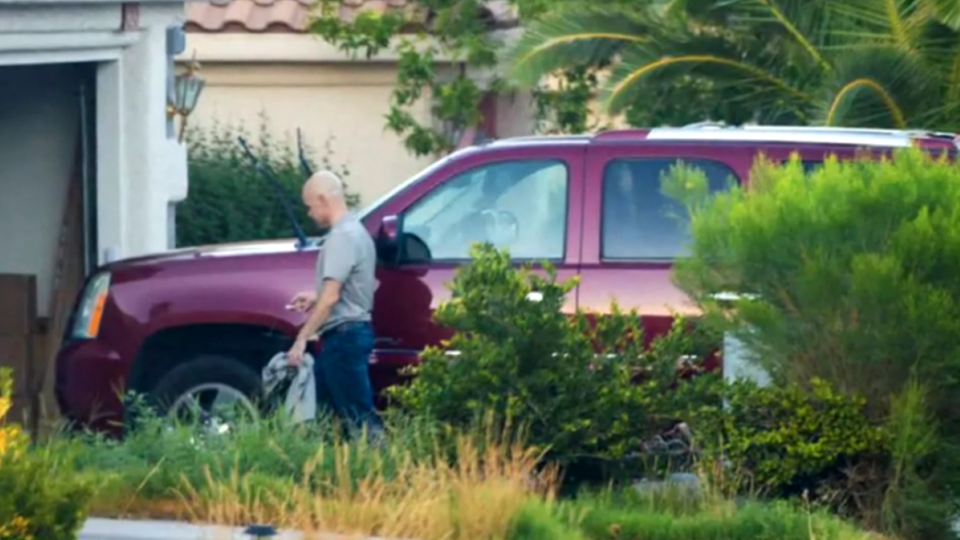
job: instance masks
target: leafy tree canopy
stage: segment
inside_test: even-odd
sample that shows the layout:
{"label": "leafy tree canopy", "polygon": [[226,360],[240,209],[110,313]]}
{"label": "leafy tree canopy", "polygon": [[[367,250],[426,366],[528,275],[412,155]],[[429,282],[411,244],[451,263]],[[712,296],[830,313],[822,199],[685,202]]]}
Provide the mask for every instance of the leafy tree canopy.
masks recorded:
{"label": "leafy tree canopy", "polygon": [[[656,102],[685,109],[700,119],[776,123],[956,129],[960,113],[960,4],[954,0],[706,0],[619,0],[601,3],[560,3],[535,21],[528,21],[523,37],[506,55],[514,78],[524,86],[533,85],[550,73],[573,66],[615,60],[606,74],[600,94],[601,109],[610,114],[638,110],[637,102]],[[640,106],[641,119],[656,120],[659,113]]]}

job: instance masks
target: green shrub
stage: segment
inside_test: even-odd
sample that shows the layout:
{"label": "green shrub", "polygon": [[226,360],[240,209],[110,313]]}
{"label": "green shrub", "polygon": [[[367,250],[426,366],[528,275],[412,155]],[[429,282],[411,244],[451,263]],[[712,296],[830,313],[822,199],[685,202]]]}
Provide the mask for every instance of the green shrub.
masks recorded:
{"label": "green shrub", "polygon": [[[176,225],[177,245],[181,247],[269,239],[294,238],[295,234],[275,190],[255,169],[238,144],[237,138],[242,135],[246,137],[253,151],[266,167],[274,172],[282,188],[283,196],[292,206],[300,224],[308,234],[316,233],[316,228],[303,209],[301,190],[304,178],[295,146],[280,145],[270,135],[265,119],[256,135],[251,137],[242,126],[215,125],[210,128],[191,130],[188,140],[188,160],[189,190],[187,199],[177,206]],[[305,153],[312,170],[318,167],[334,170],[346,181],[350,174],[346,167],[333,165],[331,143],[329,139],[319,162],[314,160],[314,151],[305,145]],[[354,207],[360,202],[357,195],[348,193],[348,203]]]}
{"label": "green shrub", "polygon": [[733,467],[734,479],[742,484],[739,489],[768,497],[790,497],[805,494],[811,498],[830,497],[831,482],[849,465],[873,460],[884,452],[885,434],[879,425],[869,423],[864,415],[865,399],[842,395],[824,381],[815,379],[807,386],[794,385],[760,387],[750,381],[740,380],[726,386],[725,395],[727,408],[719,411],[719,421],[694,424],[707,447],[713,445]]}
{"label": "green shrub", "polygon": [[[784,167],[760,161],[751,174],[750,189],[735,189],[711,198],[699,198],[707,181],[700,172],[681,166],[664,184],[671,195],[687,197],[692,217],[692,256],[676,265],[677,282],[717,320],[723,315],[730,324],[725,328],[741,337],[778,384],[802,384],[819,377],[844,394],[866,398],[863,417],[871,423],[886,424],[888,465],[874,465],[875,483],[885,491],[866,516],[880,516],[874,525],[909,538],[947,538],[960,478],[960,454],[953,449],[960,443],[960,412],[954,400],[960,392],[960,340],[960,278],[960,171],[954,163],[931,158],[919,150],[902,150],[892,160],[840,162],[829,158],[820,169],[807,173],[796,159]],[[721,291],[753,293],[727,309],[710,300],[710,294]],[[909,492],[913,504],[892,504]]]}
{"label": "green shrub", "polygon": [[[640,442],[661,432],[699,403],[700,384],[676,380],[678,356],[697,349],[681,321],[670,334],[646,351],[638,314],[621,312],[615,305],[610,316],[590,317],[582,312],[573,317],[562,312],[564,297],[576,281],[557,282],[553,268],[546,264],[542,274],[512,265],[508,254],[483,244],[474,248],[472,261],[459,269],[451,285],[452,299],[436,309],[436,321],[455,332],[446,344],[425,351],[411,384],[392,390],[402,408],[461,429],[489,416],[523,429],[527,442],[548,451],[549,458],[565,465],[584,459],[619,460],[640,450]],[[542,294],[542,301],[529,301],[526,296],[534,290]],[[447,355],[448,350],[460,351],[456,356]]]}
{"label": "green shrub", "polygon": [[94,485],[88,476],[75,474],[64,466],[62,458],[55,453],[42,451],[29,451],[29,439],[18,426],[5,424],[4,420],[12,401],[10,370],[0,370],[0,540],[74,540],[86,519],[86,508],[94,494]]}
{"label": "green shrub", "polygon": [[582,501],[562,506],[560,513],[568,523],[576,523],[584,538],[592,540],[759,540],[763,539],[790,540],[868,540],[873,536],[823,511],[811,511],[783,502],[769,503],[747,502],[738,506],[726,501],[703,505],[698,508],[682,507],[675,510],[667,509],[658,501],[627,498],[619,505],[606,501]]}
{"label": "green shrub", "polygon": [[507,540],[792,540],[871,540],[877,537],[826,512],[784,502],[764,503],[749,501],[740,504],[707,496],[691,496],[689,491],[680,488],[648,493],[627,490],[582,495],[572,500],[563,500],[554,505],[532,500],[514,516]]}

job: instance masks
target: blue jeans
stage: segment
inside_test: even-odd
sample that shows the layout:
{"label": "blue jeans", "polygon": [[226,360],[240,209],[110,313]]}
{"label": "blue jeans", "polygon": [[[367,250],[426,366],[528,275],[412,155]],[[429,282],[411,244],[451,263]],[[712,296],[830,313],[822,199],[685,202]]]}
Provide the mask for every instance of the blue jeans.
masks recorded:
{"label": "blue jeans", "polygon": [[373,393],[368,370],[369,359],[373,350],[374,342],[374,334],[370,322],[348,322],[339,325],[323,333],[320,337],[320,350],[316,357],[314,367],[318,396],[318,405],[327,407],[354,428],[367,427],[369,434],[379,433],[382,429],[382,423],[374,408]]}

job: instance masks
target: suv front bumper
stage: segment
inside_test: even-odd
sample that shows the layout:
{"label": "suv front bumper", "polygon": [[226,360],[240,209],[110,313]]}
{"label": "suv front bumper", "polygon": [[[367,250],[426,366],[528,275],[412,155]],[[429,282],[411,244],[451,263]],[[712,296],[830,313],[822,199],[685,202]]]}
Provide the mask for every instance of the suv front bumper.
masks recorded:
{"label": "suv front bumper", "polygon": [[101,342],[94,340],[79,340],[65,343],[61,348],[56,358],[55,393],[57,404],[63,417],[80,427],[101,431],[118,432],[122,426],[123,410],[122,400],[125,392],[128,367],[119,354]]}

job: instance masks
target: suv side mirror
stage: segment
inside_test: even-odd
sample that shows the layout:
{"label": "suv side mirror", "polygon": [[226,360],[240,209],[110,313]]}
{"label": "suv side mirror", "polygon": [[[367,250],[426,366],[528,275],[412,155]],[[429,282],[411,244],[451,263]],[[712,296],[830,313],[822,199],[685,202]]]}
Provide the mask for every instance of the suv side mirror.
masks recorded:
{"label": "suv side mirror", "polygon": [[384,241],[396,244],[398,241],[400,232],[399,219],[396,215],[390,215],[384,217],[381,222],[380,229],[380,236]]}
{"label": "suv side mirror", "polygon": [[401,232],[400,231],[400,221],[398,217],[394,215],[390,215],[382,218],[375,241],[378,257],[386,264],[394,265],[398,263],[400,254],[399,249]]}
{"label": "suv side mirror", "polygon": [[375,240],[379,260],[384,264],[394,266],[411,263],[425,263],[430,261],[432,257],[429,247],[425,241],[416,234],[403,231],[402,218],[393,215],[382,218]]}

